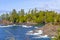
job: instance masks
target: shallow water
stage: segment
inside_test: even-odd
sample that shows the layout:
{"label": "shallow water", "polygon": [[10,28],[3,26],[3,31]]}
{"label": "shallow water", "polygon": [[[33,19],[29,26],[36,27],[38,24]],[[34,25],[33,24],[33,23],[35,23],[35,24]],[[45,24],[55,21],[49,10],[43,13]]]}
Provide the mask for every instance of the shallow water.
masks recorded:
{"label": "shallow water", "polygon": [[50,38],[32,38],[35,36],[30,35],[26,35],[27,31],[33,30],[37,29],[33,27],[27,28],[25,28],[21,26],[13,26],[11,27],[6,27],[2,28],[4,27],[0,28],[0,40],[50,40]]}

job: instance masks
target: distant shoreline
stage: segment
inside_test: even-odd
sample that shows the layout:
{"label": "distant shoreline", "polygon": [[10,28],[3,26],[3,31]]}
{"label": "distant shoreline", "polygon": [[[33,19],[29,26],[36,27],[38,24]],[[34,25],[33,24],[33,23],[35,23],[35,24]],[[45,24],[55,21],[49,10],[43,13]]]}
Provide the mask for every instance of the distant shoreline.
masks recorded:
{"label": "distant shoreline", "polygon": [[0,23],[0,25],[15,25],[13,24],[18,25],[25,25],[29,26],[36,25],[36,23],[11,23],[7,24],[3,23]]}

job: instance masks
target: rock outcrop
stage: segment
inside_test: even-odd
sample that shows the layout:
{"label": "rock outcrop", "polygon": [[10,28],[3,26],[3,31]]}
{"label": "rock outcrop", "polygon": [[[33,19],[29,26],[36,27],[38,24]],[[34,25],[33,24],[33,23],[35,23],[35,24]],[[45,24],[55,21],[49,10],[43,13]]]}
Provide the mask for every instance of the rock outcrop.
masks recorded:
{"label": "rock outcrop", "polygon": [[57,34],[57,29],[60,28],[59,25],[53,25],[49,23],[40,28],[38,28],[38,30],[42,30],[43,31],[43,35],[48,35],[50,37],[58,35]]}

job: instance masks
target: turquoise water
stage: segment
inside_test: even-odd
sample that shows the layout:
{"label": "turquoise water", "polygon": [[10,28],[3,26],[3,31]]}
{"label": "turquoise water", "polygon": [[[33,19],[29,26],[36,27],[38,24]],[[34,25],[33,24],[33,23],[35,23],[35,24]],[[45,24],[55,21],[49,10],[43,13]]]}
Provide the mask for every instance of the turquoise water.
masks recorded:
{"label": "turquoise water", "polygon": [[50,40],[50,38],[33,38],[33,36],[31,35],[26,35],[27,31],[34,30],[36,29],[34,28],[35,27],[25,28],[21,26],[14,26],[10,27],[0,28],[0,40]]}

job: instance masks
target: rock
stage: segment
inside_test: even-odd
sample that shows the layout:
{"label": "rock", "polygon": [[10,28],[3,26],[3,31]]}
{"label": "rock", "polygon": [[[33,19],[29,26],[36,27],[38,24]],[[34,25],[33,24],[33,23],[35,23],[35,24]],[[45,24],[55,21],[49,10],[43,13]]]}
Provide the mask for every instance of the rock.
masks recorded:
{"label": "rock", "polygon": [[47,24],[46,24],[42,27],[37,29],[42,30],[43,30],[43,35],[47,35],[51,37],[54,36],[58,35],[57,34],[57,29],[60,28],[59,25],[53,25],[49,23]]}

